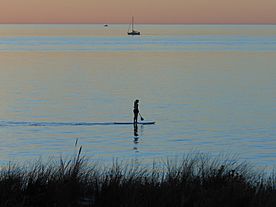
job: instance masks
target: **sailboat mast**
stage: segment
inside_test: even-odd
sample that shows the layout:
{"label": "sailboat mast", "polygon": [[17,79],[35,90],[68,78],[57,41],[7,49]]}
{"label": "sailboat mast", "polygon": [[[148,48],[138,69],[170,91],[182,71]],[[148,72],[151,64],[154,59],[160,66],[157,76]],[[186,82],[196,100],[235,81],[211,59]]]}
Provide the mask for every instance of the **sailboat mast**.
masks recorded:
{"label": "sailboat mast", "polygon": [[132,15],[132,31],[134,31],[134,27],[133,29],[134,25],[134,17]]}

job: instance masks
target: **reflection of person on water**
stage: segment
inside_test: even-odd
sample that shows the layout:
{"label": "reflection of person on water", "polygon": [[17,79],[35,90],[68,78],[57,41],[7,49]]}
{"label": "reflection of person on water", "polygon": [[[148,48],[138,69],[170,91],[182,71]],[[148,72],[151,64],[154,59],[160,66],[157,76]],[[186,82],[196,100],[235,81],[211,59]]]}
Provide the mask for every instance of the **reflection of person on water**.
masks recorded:
{"label": "reflection of person on water", "polygon": [[134,107],[133,111],[134,115],[134,124],[137,124],[138,117],[139,111],[139,104],[138,106],[139,100],[135,100],[134,103]]}
{"label": "reflection of person on water", "polygon": [[137,123],[135,123],[133,124],[134,128],[134,140],[133,138],[134,145],[133,150],[135,150],[135,152],[140,152],[138,150],[139,136],[138,131],[138,127]]}
{"label": "reflection of person on water", "polygon": [[138,139],[139,136],[138,131],[138,125],[136,124],[134,124],[134,137]]}

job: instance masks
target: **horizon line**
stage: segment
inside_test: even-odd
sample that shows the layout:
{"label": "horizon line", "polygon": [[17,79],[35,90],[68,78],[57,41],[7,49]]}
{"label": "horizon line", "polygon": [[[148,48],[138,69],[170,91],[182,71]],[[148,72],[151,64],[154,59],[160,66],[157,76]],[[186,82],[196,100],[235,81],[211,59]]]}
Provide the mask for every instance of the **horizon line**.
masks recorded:
{"label": "horizon line", "polygon": [[[134,23],[137,25],[276,25],[276,23]],[[28,25],[47,24],[57,25],[64,24],[81,24],[79,25],[100,24],[116,25],[125,24],[131,24],[129,23],[114,23],[102,22],[98,23],[92,22],[91,23],[87,22],[88,23],[80,22],[75,22],[77,23],[71,22],[59,22],[55,23],[49,22],[50,23],[44,22],[31,23],[25,22],[18,22],[20,23],[10,22],[12,23],[5,22],[1,23],[0,21],[0,25],[6,25],[11,24],[9,25],[16,24],[24,24]]]}

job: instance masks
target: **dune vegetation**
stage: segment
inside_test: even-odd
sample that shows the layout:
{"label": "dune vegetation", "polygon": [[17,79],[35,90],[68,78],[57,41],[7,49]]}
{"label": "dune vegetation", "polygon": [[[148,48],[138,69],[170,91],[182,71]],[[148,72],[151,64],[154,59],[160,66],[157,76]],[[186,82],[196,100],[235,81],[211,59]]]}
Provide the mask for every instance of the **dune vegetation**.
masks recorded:
{"label": "dune vegetation", "polygon": [[10,164],[1,168],[0,173],[0,206],[3,207],[47,207],[75,207],[82,206],[105,207],[222,207],[276,207],[276,195],[275,178],[274,173],[267,175],[256,172],[252,166],[245,162],[239,162],[232,159],[226,158],[222,161],[203,154],[187,155],[181,159],[175,160],[166,160],[165,162],[155,163],[150,167],[145,167],[135,164],[125,164],[114,161],[113,165],[109,167],[102,167],[100,163],[93,163],[81,155],[81,147],[75,156],[70,160],[65,161],[64,159],[45,163],[39,161],[29,165],[22,166],[14,164]]}

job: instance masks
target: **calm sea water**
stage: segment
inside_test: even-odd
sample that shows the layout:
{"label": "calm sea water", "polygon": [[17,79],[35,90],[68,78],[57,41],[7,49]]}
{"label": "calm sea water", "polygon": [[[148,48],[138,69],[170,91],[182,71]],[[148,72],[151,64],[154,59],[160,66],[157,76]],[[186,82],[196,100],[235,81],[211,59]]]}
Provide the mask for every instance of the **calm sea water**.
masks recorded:
{"label": "calm sea water", "polygon": [[[137,160],[143,163],[149,163],[156,159],[165,159],[171,156],[181,156],[185,153],[196,151],[216,155],[222,153],[236,154],[241,158],[254,163],[259,166],[276,166],[276,26],[216,25],[137,25],[137,30],[141,31],[141,36],[133,37],[125,35],[129,25],[111,25],[106,28],[101,25],[0,25],[0,162],[33,160],[40,158],[47,159],[53,156],[69,156],[75,152],[74,144],[77,137],[86,157],[109,163],[115,158],[122,160]],[[140,110],[146,121],[156,121],[156,125],[139,126],[136,137],[132,125],[92,125],[88,123],[98,122],[131,121],[133,103],[134,99],[140,99]]]}

